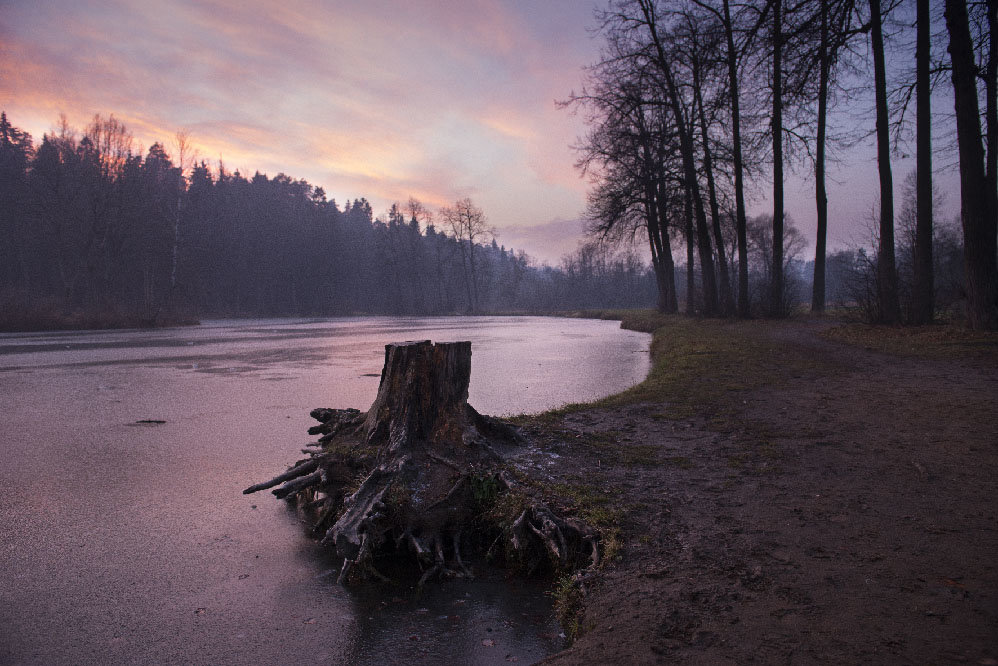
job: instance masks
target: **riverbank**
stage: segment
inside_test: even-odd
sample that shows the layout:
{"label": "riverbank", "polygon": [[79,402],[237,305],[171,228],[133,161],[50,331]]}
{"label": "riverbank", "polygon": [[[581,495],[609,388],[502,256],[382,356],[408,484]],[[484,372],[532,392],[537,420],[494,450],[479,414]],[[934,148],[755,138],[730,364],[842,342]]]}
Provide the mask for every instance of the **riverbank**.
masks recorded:
{"label": "riverbank", "polygon": [[452,663],[505,664],[508,654],[527,664],[563,647],[542,582],[490,577],[490,566],[475,559],[471,565],[485,579],[433,582],[419,598],[402,585],[386,591],[376,585],[340,586],[336,582],[341,564],[305,532],[294,511],[272,496],[244,495],[241,490],[299,458],[315,406],[368,409],[377,395],[386,343],[398,340],[471,340],[474,349],[470,403],[489,415],[548,409],[569,400],[595,399],[633,385],[648,375],[648,335],[619,330],[618,322],[543,318],[443,318],[398,320],[376,317],[329,321],[297,320],[206,321],[200,327],[124,331],[0,336],[0,446],[4,453],[0,482],[0,664],[219,664],[319,662],[333,664]]}
{"label": "riverbank", "polygon": [[998,387],[998,335],[968,333],[955,328],[883,329],[818,320],[722,322],[628,312],[625,327],[654,331],[652,372],[643,384],[592,405],[575,405],[521,421],[526,433],[559,457],[559,465],[546,467],[544,479],[578,512],[601,523],[621,546],[597,577],[587,582],[580,607],[566,607],[568,624],[579,633],[571,648],[545,660],[551,664],[630,663],[841,663],[960,662],[991,665],[998,656],[998,510],[998,425],[993,416]]}

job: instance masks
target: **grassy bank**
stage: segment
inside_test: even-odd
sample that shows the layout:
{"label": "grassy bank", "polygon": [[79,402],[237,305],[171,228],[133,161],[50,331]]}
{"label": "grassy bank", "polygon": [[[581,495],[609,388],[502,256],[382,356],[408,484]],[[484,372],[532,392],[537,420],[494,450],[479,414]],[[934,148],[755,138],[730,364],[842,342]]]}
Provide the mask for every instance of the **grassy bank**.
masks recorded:
{"label": "grassy bank", "polygon": [[824,333],[827,338],[866,349],[896,355],[922,358],[978,360],[993,363],[998,362],[998,331],[976,331],[952,324],[939,324],[913,327],[875,326],[858,323],[847,323],[830,329]]}
{"label": "grassy bank", "polygon": [[[594,403],[570,405],[523,421],[530,436],[560,457],[548,470],[547,490],[585,520],[601,519],[601,534],[612,536],[613,555],[583,592],[563,577],[553,593],[567,634],[579,637],[575,648],[549,660],[558,664],[746,661],[764,652],[783,662],[799,652],[800,635],[784,618],[806,618],[817,653],[839,663],[906,660],[928,655],[933,662],[957,644],[976,661],[993,625],[984,596],[944,597],[921,577],[909,585],[912,571],[958,571],[962,578],[944,578],[941,586],[980,591],[993,589],[995,438],[992,397],[998,358],[998,335],[942,325],[913,328],[878,327],[805,317],[788,320],[699,320],[644,311],[590,311],[574,315],[620,320],[624,328],[652,332],[650,372],[642,384]],[[870,652],[883,636],[891,643]],[[942,628],[936,617],[954,618]]]}
{"label": "grassy bank", "polygon": [[[748,450],[769,447],[774,438],[815,433],[797,421],[779,426],[745,415],[745,401],[758,391],[778,390],[794,380],[801,379],[817,384],[846,372],[850,353],[835,355],[816,351],[799,339],[816,321],[809,318],[785,320],[740,320],[694,319],[680,315],[663,315],[652,310],[602,310],[574,312],[569,316],[621,321],[621,328],[652,333],[650,372],[643,382],[623,392],[591,403],[573,403],[538,415],[516,419],[520,424],[536,424],[551,440],[566,439],[588,448],[607,464],[623,466],[646,465],[656,458],[653,446],[620,446],[615,432],[581,435],[562,429],[563,417],[589,410],[641,407],[641,411],[654,420],[698,419],[708,430],[720,433],[739,432]],[[812,330],[827,339],[865,350],[916,358],[957,359],[985,365],[998,365],[998,334],[972,331],[949,324],[907,328],[831,323]],[[579,477],[551,490],[583,514],[603,507],[584,496],[590,483]],[[920,408],[924,416],[947,410],[971,421],[983,416],[969,406],[929,403]],[[614,532],[620,516],[616,514],[600,523],[601,529]],[[678,457],[654,463],[684,466],[688,459]],[[937,413],[937,417],[945,420],[946,413]]]}
{"label": "grassy bank", "polygon": [[641,403],[668,404],[671,416],[709,415],[714,421],[721,421],[732,413],[735,395],[765,385],[770,386],[807,373],[833,371],[833,362],[810,355],[801,347],[775,344],[771,332],[781,328],[788,329],[802,324],[794,321],[694,319],[680,315],[664,315],[651,310],[579,311],[571,316],[620,320],[622,328],[653,334],[650,351],[652,367],[647,378],[639,384],[623,392],[592,403],[573,403],[547,413],[544,417],[553,418],[592,407],[610,407]]}
{"label": "grassy bank", "polygon": [[[651,353],[652,367],[645,381],[619,394],[591,403],[575,403],[553,411],[556,415],[595,406],[605,407],[646,402],[665,402],[688,415],[728,411],[733,394],[764,386],[778,385],[791,378],[835,371],[839,364],[826,356],[814,355],[804,346],[777,342],[781,336],[792,338],[794,329],[806,326],[814,319],[756,320],[695,319],[680,315],[664,315],[652,310],[590,310],[571,313],[567,316],[621,321],[621,328],[653,334]],[[917,358],[959,359],[993,364],[998,363],[998,332],[974,331],[951,323],[912,327],[873,326],[860,323],[843,323],[825,328],[820,334],[827,339],[867,350]]]}

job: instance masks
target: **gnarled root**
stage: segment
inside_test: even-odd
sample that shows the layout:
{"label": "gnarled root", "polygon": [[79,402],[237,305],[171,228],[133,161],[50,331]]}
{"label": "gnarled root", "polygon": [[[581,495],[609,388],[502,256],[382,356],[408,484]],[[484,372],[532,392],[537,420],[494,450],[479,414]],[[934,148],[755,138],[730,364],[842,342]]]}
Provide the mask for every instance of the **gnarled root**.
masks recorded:
{"label": "gnarled root", "polygon": [[[309,456],[272,480],[246,488],[245,494],[271,488],[275,496],[295,502],[323,543],[344,559],[340,581],[356,574],[384,578],[374,567],[374,559],[389,552],[408,553],[421,569],[420,585],[438,576],[470,576],[461,548],[475,545],[485,533],[498,536],[507,551],[533,573],[547,563],[553,570],[568,570],[599,562],[595,532],[574,520],[561,518],[499,471],[503,463],[502,450],[517,446],[522,440],[511,426],[476,412],[466,401],[470,367],[470,343],[433,344],[420,342],[388,345],[378,396],[368,413],[356,410],[314,409],[310,415],[320,423],[308,430],[320,439],[302,450]],[[516,514],[491,510],[505,493],[516,493]]]}
{"label": "gnarled root", "polygon": [[558,518],[543,503],[526,508],[510,527],[510,544],[514,552],[522,557],[530,573],[536,570],[543,562],[542,554],[547,553],[549,560],[562,568],[571,565],[580,552],[589,552],[592,566],[598,564],[598,553],[595,537],[577,524]]}

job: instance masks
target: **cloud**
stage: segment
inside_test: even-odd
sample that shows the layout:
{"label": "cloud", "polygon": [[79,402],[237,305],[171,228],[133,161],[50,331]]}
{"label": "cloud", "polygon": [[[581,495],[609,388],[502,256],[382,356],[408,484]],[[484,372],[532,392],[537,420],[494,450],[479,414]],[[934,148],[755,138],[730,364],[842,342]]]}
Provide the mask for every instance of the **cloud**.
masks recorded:
{"label": "cloud", "polygon": [[305,178],[339,200],[366,196],[378,212],[412,194],[435,206],[471,195],[499,228],[525,228],[538,219],[575,218],[584,206],[584,184],[575,175],[570,144],[582,130],[578,119],[554,107],[580,81],[580,69],[596,52],[585,30],[592,8],[577,0],[520,1],[470,0],[406,3],[383,0],[332,3],[289,0],[279,3],[256,0],[108,0],[104,1],[28,0],[11,3],[0,16],[0,103],[14,122],[38,136],[52,126],[62,111],[75,126],[83,127],[95,113],[116,114],[146,147],[156,140],[169,145],[176,131],[187,127],[202,159],[223,159],[228,167]]}
{"label": "cloud", "polygon": [[507,247],[525,251],[535,260],[557,266],[563,256],[575,251],[584,237],[584,223],[577,219],[563,219],[557,218],[541,224],[526,226],[507,227],[501,231],[499,241]]}

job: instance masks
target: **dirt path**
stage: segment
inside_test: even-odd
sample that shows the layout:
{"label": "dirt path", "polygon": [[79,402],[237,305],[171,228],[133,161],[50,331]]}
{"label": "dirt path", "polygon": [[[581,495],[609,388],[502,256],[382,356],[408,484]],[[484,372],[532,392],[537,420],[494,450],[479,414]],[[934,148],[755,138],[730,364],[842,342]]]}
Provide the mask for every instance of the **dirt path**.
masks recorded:
{"label": "dirt path", "polygon": [[[751,328],[770,349],[773,384],[726,395],[723,418],[715,418],[710,404],[691,417],[675,418],[671,403],[654,402],[573,412],[545,424],[527,425],[528,431],[558,457],[535,461],[552,483],[575,484],[619,512],[625,548],[618,562],[589,584],[580,621],[581,635],[571,649],[547,659],[551,664],[639,663],[998,663],[998,421],[994,418],[998,395],[998,369],[994,364],[893,356],[829,340],[821,335],[822,325],[795,323]],[[782,361],[788,354],[817,361],[787,370]]]}

